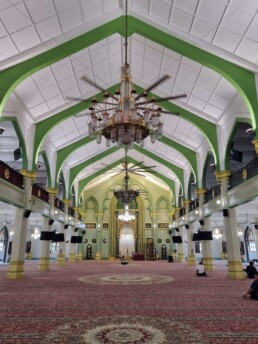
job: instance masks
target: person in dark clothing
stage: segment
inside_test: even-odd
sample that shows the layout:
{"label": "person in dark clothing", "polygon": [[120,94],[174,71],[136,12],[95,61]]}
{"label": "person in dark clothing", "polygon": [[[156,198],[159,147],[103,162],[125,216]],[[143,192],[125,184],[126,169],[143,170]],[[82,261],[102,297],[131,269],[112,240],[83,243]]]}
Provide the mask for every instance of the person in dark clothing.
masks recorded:
{"label": "person in dark clothing", "polygon": [[243,298],[248,298],[258,300],[258,272],[256,272],[255,276],[255,280],[253,281],[249,290],[244,294],[243,293]]}
{"label": "person in dark clothing", "polygon": [[168,256],[168,261],[169,263],[173,263],[173,256],[171,255]]}
{"label": "person in dark clothing", "polygon": [[257,269],[253,266],[253,262],[251,260],[249,264],[244,270],[247,274],[247,277],[250,278],[254,278],[256,273],[257,273]]}

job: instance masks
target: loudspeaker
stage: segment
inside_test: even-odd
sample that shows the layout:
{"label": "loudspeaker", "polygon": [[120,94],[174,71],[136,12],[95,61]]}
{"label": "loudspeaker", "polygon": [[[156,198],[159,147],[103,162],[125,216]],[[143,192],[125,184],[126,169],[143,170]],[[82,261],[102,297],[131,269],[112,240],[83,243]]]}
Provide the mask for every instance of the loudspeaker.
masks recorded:
{"label": "loudspeaker", "polygon": [[24,212],[24,218],[29,218],[30,214],[31,214],[31,210],[26,209]]}
{"label": "loudspeaker", "polygon": [[67,229],[69,225],[67,224],[65,224],[64,227],[64,229]]}
{"label": "loudspeaker", "polygon": [[176,232],[179,232],[179,228],[175,228]]}
{"label": "loudspeaker", "polygon": [[223,215],[224,217],[228,217],[229,216],[228,209],[223,209]]}
{"label": "loudspeaker", "polygon": [[87,232],[85,230],[82,230],[82,235],[83,235]]}
{"label": "loudspeaker", "polygon": [[185,227],[187,229],[189,229],[190,228],[188,224],[186,224]]}
{"label": "loudspeaker", "polygon": [[74,232],[77,232],[79,228],[76,227],[74,230]]}
{"label": "loudspeaker", "polygon": [[200,225],[202,225],[203,227],[204,223],[204,220],[202,219],[200,220],[199,221]]}
{"label": "loudspeaker", "polygon": [[254,227],[257,231],[258,228],[258,224],[255,224]]}
{"label": "loudspeaker", "polygon": [[54,221],[53,219],[49,219],[49,225],[51,225],[55,222]]}

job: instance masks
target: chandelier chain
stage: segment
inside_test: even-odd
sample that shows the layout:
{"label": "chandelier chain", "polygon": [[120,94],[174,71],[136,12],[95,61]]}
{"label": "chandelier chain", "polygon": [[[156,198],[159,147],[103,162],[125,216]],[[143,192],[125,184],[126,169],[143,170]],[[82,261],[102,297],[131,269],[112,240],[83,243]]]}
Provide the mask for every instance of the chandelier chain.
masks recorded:
{"label": "chandelier chain", "polygon": [[127,0],[125,0],[125,65],[128,65],[128,55],[127,57],[128,53],[128,11]]}

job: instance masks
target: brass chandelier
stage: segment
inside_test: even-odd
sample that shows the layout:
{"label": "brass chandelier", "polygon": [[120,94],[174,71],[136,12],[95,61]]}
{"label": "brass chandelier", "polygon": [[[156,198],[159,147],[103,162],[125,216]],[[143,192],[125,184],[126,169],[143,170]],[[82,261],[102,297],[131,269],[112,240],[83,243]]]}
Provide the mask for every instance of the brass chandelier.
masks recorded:
{"label": "brass chandelier", "polygon": [[[161,139],[163,132],[163,123],[161,119],[161,114],[179,114],[172,112],[164,111],[158,104],[159,102],[186,97],[186,95],[170,96],[166,98],[155,99],[154,97],[149,98],[149,92],[157,86],[168,79],[169,75],[164,75],[145,90],[138,95],[133,87],[132,78],[128,61],[128,25],[127,0],[125,0],[125,62],[122,69],[121,83],[119,89],[117,89],[113,95],[111,94],[86,76],[82,76],[82,80],[102,91],[104,99],[103,101],[99,101],[95,98],[92,99],[92,103],[89,109],[89,114],[88,132],[91,138],[95,138],[99,145],[102,141],[103,136],[106,140],[106,146],[109,147],[111,143],[117,143],[119,147],[123,145],[131,149],[134,142],[143,146],[145,139],[149,136],[152,143]],[[70,98],[74,100],[83,100],[79,98]]]}

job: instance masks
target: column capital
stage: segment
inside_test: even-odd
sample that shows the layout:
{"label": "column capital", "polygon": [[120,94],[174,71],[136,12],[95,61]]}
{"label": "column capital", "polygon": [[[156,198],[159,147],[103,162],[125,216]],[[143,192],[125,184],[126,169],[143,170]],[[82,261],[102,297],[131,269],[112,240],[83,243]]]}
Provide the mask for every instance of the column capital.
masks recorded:
{"label": "column capital", "polygon": [[50,194],[56,196],[57,196],[58,192],[58,188],[46,188],[46,191]]}
{"label": "column capital", "polygon": [[190,204],[191,202],[191,200],[189,199],[184,199],[183,202],[184,205]]}
{"label": "column capital", "polygon": [[254,138],[256,139],[252,140],[252,144],[254,144],[256,153],[258,154],[258,138]]}
{"label": "column capital", "polygon": [[216,178],[218,182],[221,182],[222,179],[228,179],[231,174],[231,171],[229,170],[225,170],[223,171],[219,171],[215,172]]}
{"label": "column capital", "polygon": [[35,180],[37,172],[35,171],[28,170],[24,169],[23,169],[19,171],[21,172],[20,173],[25,177],[31,178],[33,181]]}
{"label": "column capital", "polygon": [[103,216],[103,213],[99,212],[100,213],[96,213],[97,216]]}
{"label": "column capital", "polygon": [[181,207],[176,207],[175,209],[175,213],[179,213],[181,209]]}
{"label": "column capital", "polygon": [[80,207],[78,206],[77,206],[73,207],[74,212],[75,211],[79,211],[78,212],[80,211]]}
{"label": "column capital", "polygon": [[70,204],[71,201],[68,199],[62,199],[62,202],[65,204]]}
{"label": "column capital", "polygon": [[207,190],[207,188],[198,188],[197,190],[196,188],[196,193],[197,197],[201,196],[205,194]]}
{"label": "column capital", "polygon": [[158,216],[158,213],[156,212],[151,212],[151,216]]}

